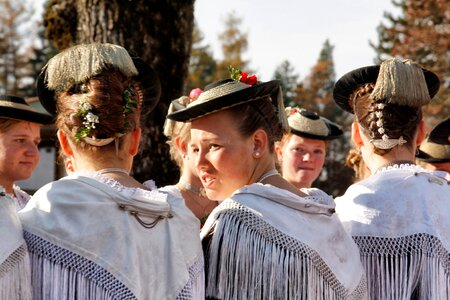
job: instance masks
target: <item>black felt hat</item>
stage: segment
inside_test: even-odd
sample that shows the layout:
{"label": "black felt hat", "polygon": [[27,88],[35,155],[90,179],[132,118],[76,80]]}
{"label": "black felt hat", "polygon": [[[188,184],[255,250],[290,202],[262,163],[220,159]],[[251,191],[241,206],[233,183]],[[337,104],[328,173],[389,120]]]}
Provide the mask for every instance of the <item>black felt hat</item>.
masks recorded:
{"label": "black felt hat", "polygon": [[[352,94],[358,87],[368,83],[376,83],[380,72],[380,65],[373,65],[359,68],[349,72],[341,77],[334,86],[333,95],[335,102],[344,110],[353,114],[353,107],[349,104],[350,97]],[[423,74],[425,78],[427,88],[430,99],[434,97],[439,90],[440,82],[438,76],[434,73],[428,70],[422,68]],[[401,61],[396,59],[392,59],[387,61],[405,62],[405,60]],[[416,83],[410,83],[413,85]]]}
{"label": "black felt hat", "polygon": [[432,163],[441,163],[450,162],[450,117],[440,123],[435,127],[433,129],[425,140],[421,144],[418,150],[417,158],[422,161]]}
{"label": "black felt hat", "polygon": [[14,96],[0,95],[0,117],[3,118],[12,119],[22,121],[26,121],[41,124],[51,124],[53,120],[53,117],[47,114],[39,112],[34,109],[22,98]]}
{"label": "black felt hat", "polygon": [[253,85],[249,85],[241,82],[230,79],[225,79],[206,86],[204,92],[199,95],[198,99],[192,102],[185,108],[172,113],[167,116],[169,119],[182,122],[186,122],[229,108],[242,104],[256,101],[270,95],[272,103],[277,110],[278,115],[283,126],[287,129],[287,125],[282,98],[280,81],[276,80],[265,82],[259,82]]}
{"label": "black felt hat", "polygon": [[53,57],[42,70],[37,79],[37,92],[39,100],[45,109],[52,115],[56,115],[56,105],[55,92],[67,91],[73,84],[81,83],[109,68],[113,68],[117,69],[124,75],[133,79],[140,85],[142,93],[143,107],[144,111],[148,113],[154,108],[159,101],[161,90],[160,82],[157,74],[152,68],[139,57],[131,57],[124,48],[117,45],[95,43],[78,45],[67,49]]}
{"label": "black felt hat", "polygon": [[339,137],[344,133],[338,125],[323,117],[320,117],[317,113],[306,110],[306,109],[294,107],[295,108],[287,107],[286,109],[286,113],[291,133],[295,134],[299,136],[312,139],[323,140],[329,140],[334,139]]}
{"label": "black felt hat", "polygon": [[430,133],[428,138],[431,142],[444,145],[450,145],[450,117],[441,122],[436,126],[434,128]]}

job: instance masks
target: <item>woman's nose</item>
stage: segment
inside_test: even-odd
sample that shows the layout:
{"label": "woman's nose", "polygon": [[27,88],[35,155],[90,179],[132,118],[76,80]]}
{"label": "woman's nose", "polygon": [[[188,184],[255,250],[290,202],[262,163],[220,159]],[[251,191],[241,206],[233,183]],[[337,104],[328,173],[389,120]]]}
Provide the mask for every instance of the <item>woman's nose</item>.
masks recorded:
{"label": "woman's nose", "polygon": [[27,156],[39,156],[39,149],[37,145],[33,143],[28,143],[27,145],[26,152],[25,152]]}

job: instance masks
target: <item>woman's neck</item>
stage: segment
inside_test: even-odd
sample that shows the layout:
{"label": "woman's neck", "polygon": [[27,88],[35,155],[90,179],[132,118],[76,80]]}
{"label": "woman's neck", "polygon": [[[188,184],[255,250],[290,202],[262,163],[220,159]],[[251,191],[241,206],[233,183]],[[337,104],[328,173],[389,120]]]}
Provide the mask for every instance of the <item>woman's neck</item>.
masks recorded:
{"label": "woman's neck", "polygon": [[0,186],[4,188],[5,192],[12,195],[16,195],[14,193],[13,185],[14,187],[14,182],[8,182],[3,180],[1,181],[0,182]]}
{"label": "woman's neck", "polygon": [[130,173],[132,165],[132,161],[121,160],[113,159],[101,161],[97,161],[86,159],[75,159],[73,162],[74,171],[96,171],[113,168],[126,170]]}
{"label": "woman's neck", "polygon": [[370,153],[368,158],[364,158],[364,161],[371,172],[373,174],[378,170],[386,166],[397,164],[403,164],[407,163],[414,164],[415,158],[414,154],[409,149],[405,148],[406,149],[393,149],[388,153],[382,156],[374,153]]}

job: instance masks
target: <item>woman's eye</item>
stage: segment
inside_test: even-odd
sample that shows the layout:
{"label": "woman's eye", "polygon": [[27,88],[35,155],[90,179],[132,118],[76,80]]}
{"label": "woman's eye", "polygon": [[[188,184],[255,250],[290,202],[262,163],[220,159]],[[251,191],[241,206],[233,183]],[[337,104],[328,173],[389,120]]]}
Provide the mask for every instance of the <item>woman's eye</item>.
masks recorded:
{"label": "woman's eye", "polygon": [[210,147],[211,150],[217,150],[220,146],[216,144],[211,144]]}

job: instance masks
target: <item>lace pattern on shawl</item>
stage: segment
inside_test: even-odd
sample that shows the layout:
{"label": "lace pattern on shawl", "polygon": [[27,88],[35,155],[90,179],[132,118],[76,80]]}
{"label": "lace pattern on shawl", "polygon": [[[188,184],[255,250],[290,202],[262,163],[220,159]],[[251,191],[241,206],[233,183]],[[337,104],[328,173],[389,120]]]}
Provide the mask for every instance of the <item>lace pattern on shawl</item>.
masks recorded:
{"label": "lace pattern on shawl", "polygon": [[[24,232],[24,237],[27,243],[32,263],[32,273],[33,293],[35,299],[120,299],[137,299],[127,287],[106,270],[87,259],[79,255],[50,243],[37,236],[25,231]],[[52,288],[48,291],[44,289],[44,285],[47,289],[51,282]]]}
{"label": "lace pattern on shawl", "polygon": [[[50,292],[43,291],[41,284],[47,278],[55,284],[55,277],[61,276],[65,278],[65,282],[60,279],[60,285],[55,287],[50,293],[55,296],[59,295],[58,299],[66,299],[61,297],[71,289],[69,285],[72,285],[72,296],[67,296],[67,299],[84,299],[88,298],[103,299],[137,299],[126,286],[119,281],[110,273],[96,264],[76,254],[50,243],[31,233],[23,232],[29,248],[32,260],[33,270],[33,279],[35,299],[46,299]],[[204,280],[203,272],[204,264],[203,256],[189,268],[189,281],[177,297],[178,300],[183,300],[194,299],[194,295],[198,295],[203,296]],[[47,273],[43,267],[45,264],[48,268],[48,272],[53,272],[54,274]]]}
{"label": "lace pattern on shawl", "polygon": [[355,291],[349,292],[339,281],[317,252],[306,245],[276,229],[245,207],[235,202],[222,202],[223,211],[219,213],[212,238],[206,252],[208,257],[207,287],[206,292],[207,296],[222,299],[363,299],[366,293],[366,283],[363,277]]}
{"label": "lace pattern on shawl", "polygon": [[368,290],[371,299],[437,299],[450,299],[450,254],[443,246],[439,239],[428,234],[416,234],[409,236],[394,238],[387,238],[364,236],[357,236],[353,237],[360,250],[361,259],[367,274]]}
{"label": "lace pattern on shawl", "polygon": [[204,286],[204,278],[203,274],[204,266],[204,259],[202,255],[196,263],[189,268],[189,278],[188,282],[176,299],[179,300],[203,299],[204,293],[203,294]]}
{"label": "lace pattern on shawl", "polygon": [[18,248],[4,261],[0,265],[0,299],[31,299],[30,265],[29,257],[26,246],[24,244]]}

